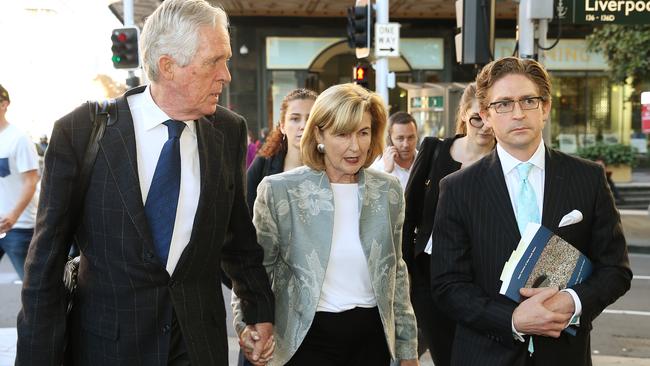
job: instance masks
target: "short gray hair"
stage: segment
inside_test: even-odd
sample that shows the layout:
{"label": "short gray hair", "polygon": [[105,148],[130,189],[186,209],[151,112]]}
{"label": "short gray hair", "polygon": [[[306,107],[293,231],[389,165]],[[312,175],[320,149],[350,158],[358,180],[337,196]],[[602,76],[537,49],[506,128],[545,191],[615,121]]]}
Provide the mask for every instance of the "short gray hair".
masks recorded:
{"label": "short gray hair", "polygon": [[140,36],[140,52],[142,56],[144,69],[150,81],[157,81],[159,76],[158,61],[161,56],[166,55],[170,56],[182,67],[190,63],[198,48],[198,31],[199,27],[207,25],[214,27],[221,25],[228,32],[228,17],[222,8],[210,5],[206,0],[165,0],[146,20]]}

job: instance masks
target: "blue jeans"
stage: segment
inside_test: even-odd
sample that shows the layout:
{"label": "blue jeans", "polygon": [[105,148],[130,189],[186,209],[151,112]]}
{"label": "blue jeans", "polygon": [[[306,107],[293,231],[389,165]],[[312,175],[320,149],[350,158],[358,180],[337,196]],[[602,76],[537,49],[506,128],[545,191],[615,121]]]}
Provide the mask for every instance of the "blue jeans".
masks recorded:
{"label": "blue jeans", "polygon": [[15,228],[7,232],[5,237],[0,240],[0,249],[2,249],[10,259],[20,279],[22,280],[24,276],[24,267],[29,245],[33,235],[34,229],[27,229]]}

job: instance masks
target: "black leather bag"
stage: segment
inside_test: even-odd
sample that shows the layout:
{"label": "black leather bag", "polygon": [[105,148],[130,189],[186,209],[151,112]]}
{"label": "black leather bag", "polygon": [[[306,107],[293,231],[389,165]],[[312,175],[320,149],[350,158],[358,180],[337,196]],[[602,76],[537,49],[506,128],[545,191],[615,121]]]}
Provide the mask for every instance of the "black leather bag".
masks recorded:
{"label": "black leather bag", "polygon": [[[72,203],[70,212],[74,215],[81,217],[81,213],[83,202],[89,183],[90,175],[99,150],[99,141],[103,136],[106,126],[114,123],[117,118],[117,112],[115,100],[111,100],[100,103],[91,101],[87,102],[90,120],[94,123],[89,140],[87,145],[85,151],[77,187],[82,194],[74,195],[75,199]],[[73,306],[74,294],[77,284],[77,279],[80,262],[80,255],[69,258],[64,268],[63,279],[67,294],[67,312],[69,313]],[[73,244],[79,247],[75,232],[81,220],[74,221],[69,231]]]}

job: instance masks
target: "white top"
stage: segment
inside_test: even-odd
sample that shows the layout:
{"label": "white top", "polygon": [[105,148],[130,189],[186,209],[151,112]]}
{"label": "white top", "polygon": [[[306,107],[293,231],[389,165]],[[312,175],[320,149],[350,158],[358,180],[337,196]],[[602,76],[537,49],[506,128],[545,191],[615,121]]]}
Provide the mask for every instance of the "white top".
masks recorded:
{"label": "white top", "polygon": [[[389,173],[385,171],[384,162],[382,156],[379,156],[373,163],[369,168],[373,169],[390,174],[398,178],[404,191],[405,191],[413,164],[412,163],[411,168],[407,169],[402,168],[400,165],[395,162],[393,171]],[[417,149],[414,156],[417,156]]]}
{"label": "white top", "polygon": [[361,243],[359,233],[359,216],[358,197],[359,191],[358,184],[332,184],[334,203],[334,223],[332,241],[329,258],[317,311],[321,311],[338,313],[357,307],[364,307],[368,308],[376,306],[376,301],[370,278],[367,261]]}
{"label": "white top", "polygon": [[[188,127],[183,129],[180,139],[181,175],[179,198],[176,216],[166,268],[169,274],[172,274],[183,251],[189,242],[192,230],[200,193],[200,169],[195,121],[184,121]],[[127,98],[133,120],[136,143],[137,167],[143,204],[145,202],[150,188],[155,170],[163,145],[168,139],[168,128],[163,123],[171,118],[156,105],[150,93],[150,87],[147,87],[144,92],[131,95]]]}
{"label": "white top", "polygon": [[[542,217],[544,192],[545,172],[545,150],[543,138],[541,139],[540,144],[530,159],[524,162],[520,161],[511,155],[497,143],[496,149],[499,157],[509,195],[514,212],[516,213],[516,196],[519,191],[521,180],[517,169],[515,168],[521,163],[531,162],[532,166],[528,176],[528,181],[531,185],[535,193],[538,205],[540,218]],[[575,307],[574,317],[581,315],[581,302],[575,291],[571,289],[565,289],[561,291],[567,292],[572,296]],[[512,328],[516,338],[523,342],[522,334],[514,328],[514,323],[512,323]]]}
{"label": "white top", "polygon": [[[25,133],[15,126],[9,124],[4,130],[0,131],[0,217],[4,216],[14,209],[18,201],[23,190],[23,179],[21,174],[33,170],[39,170],[38,159],[34,145]],[[38,197],[38,187],[32,199],[17,220],[13,228],[18,228],[27,229],[34,228]]]}

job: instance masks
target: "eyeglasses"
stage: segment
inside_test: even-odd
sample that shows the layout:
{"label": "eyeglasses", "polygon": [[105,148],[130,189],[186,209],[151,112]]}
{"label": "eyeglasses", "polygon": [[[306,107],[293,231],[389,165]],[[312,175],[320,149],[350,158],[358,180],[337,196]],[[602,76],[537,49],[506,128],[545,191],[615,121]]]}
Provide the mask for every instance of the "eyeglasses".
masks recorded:
{"label": "eyeglasses", "polygon": [[470,125],[478,129],[482,128],[484,124],[483,120],[478,116],[473,116],[469,118],[469,121]]}
{"label": "eyeglasses", "polygon": [[517,102],[522,110],[531,110],[539,108],[540,101],[544,101],[544,97],[537,96],[535,97],[530,97],[524,98],[517,100],[502,100],[494,102],[488,104],[488,108],[494,108],[496,112],[501,114],[505,113],[509,113],[514,110],[515,102]]}

